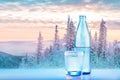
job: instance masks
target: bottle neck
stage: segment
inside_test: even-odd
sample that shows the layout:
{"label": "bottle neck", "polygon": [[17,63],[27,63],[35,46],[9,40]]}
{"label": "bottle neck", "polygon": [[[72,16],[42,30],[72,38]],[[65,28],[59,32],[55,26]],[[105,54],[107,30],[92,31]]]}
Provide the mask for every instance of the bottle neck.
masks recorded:
{"label": "bottle neck", "polygon": [[80,30],[80,31],[83,30],[81,31],[85,30],[80,28],[84,28],[84,26],[86,23],[85,24],[86,20],[86,16],[82,15],[79,16],[78,28],[77,26],[77,31]]}
{"label": "bottle neck", "polygon": [[79,17],[79,23],[77,29],[78,30],[82,32],[84,32],[86,24],[86,16],[82,15],[80,16]]}
{"label": "bottle neck", "polygon": [[80,16],[79,17],[79,21],[81,22],[85,22],[86,20],[86,16],[82,16],[84,15]]}

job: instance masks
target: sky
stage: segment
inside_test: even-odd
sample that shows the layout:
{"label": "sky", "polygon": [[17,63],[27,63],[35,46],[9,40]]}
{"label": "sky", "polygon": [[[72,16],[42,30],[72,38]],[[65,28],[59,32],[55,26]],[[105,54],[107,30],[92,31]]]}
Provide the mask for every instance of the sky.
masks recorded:
{"label": "sky", "polygon": [[[89,30],[91,30],[93,37],[96,30],[99,34],[99,28],[101,20],[104,19],[106,22],[106,26],[108,31],[107,34],[107,40],[110,41],[116,40],[120,41],[120,16],[120,0],[0,0],[0,41],[33,41],[37,40],[39,31],[40,31],[42,35],[44,40],[50,40],[54,39],[54,29],[56,25],[58,25],[59,33],[59,37],[62,38],[63,38],[65,33],[66,33],[67,21],[68,15],[70,15],[71,19],[74,23],[75,27],[77,27],[77,24],[79,20],[79,15],[86,15],[86,20],[88,24]],[[117,36],[116,34],[117,32]]]}

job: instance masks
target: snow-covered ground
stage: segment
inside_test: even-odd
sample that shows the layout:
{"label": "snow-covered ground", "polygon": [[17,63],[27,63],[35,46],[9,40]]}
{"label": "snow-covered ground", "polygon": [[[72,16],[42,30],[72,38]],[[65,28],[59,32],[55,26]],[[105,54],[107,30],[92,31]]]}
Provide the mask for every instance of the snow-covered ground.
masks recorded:
{"label": "snow-covered ground", "polygon": [[0,69],[0,80],[67,80],[65,79],[70,80],[70,79],[75,80],[81,80],[79,79],[87,80],[91,79],[92,80],[120,80],[120,69],[93,69],[91,75],[85,75],[81,77],[72,77],[68,76],[65,74],[65,70],[63,69]]}

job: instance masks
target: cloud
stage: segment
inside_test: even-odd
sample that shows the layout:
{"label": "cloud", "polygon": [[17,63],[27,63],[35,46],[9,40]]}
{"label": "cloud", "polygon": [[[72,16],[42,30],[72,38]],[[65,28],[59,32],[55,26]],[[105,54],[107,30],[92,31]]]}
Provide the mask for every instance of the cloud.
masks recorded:
{"label": "cloud", "polygon": [[[22,23],[34,23],[32,24],[40,23],[41,26],[43,26],[47,24],[48,26],[50,25],[52,26],[56,24],[60,24],[61,26],[65,26],[66,24],[68,15],[70,15],[75,24],[78,20],[78,16],[81,14],[85,14],[87,17],[87,19],[88,23],[93,22],[99,21],[100,22],[103,17],[106,21],[110,21],[110,20],[115,22],[116,21],[120,21],[120,18],[118,17],[120,13],[119,9],[115,9],[111,8],[113,6],[111,5],[106,5],[102,3],[100,3],[94,4],[96,3],[86,4],[83,3],[79,4],[67,4],[51,5],[40,5],[24,6],[22,5],[17,2],[13,3],[10,2],[5,4],[0,4],[0,23]],[[12,7],[8,7],[11,6],[12,4]]]}
{"label": "cloud", "polygon": [[[49,29],[51,29],[52,26],[52,29],[50,33],[50,34],[53,33],[53,31],[56,24],[59,26],[59,28],[65,28],[61,30],[65,30],[67,24],[67,19],[69,14],[76,27],[77,26],[77,22],[78,22],[79,16],[80,14],[85,14],[87,19],[87,23],[88,23],[88,25],[90,25],[90,28],[98,28],[102,18],[106,21],[106,26],[109,29],[109,28],[120,29],[120,21],[119,15],[120,15],[120,8],[117,8],[118,6],[115,6],[115,4],[118,4],[118,3],[111,3],[109,2],[109,4],[107,4],[103,0],[101,0],[101,3],[100,0],[99,0],[99,3],[98,0],[84,1],[84,0],[62,0],[62,1],[55,1],[54,3],[53,0],[34,0],[34,3],[33,0],[29,0],[29,1],[25,0],[23,2],[18,2],[18,0],[17,0],[17,2],[14,1],[14,2],[10,2],[10,1],[6,2],[4,5],[3,3],[0,4],[0,30],[1,30],[1,34],[5,34],[3,37],[0,37],[4,39],[7,38],[7,37],[11,33],[11,36],[14,37],[13,34],[19,33],[20,34],[22,30],[22,32],[25,32],[26,33],[28,31],[29,33],[33,33],[30,35],[37,34],[35,32],[40,30],[43,31],[44,33],[47,36],[48,34],[46,34],[46,29],[42,30],[42,28],[47,28],[50,27]],[[34,38],[35,40],[38,37]],[[25,40],[26,36],[24,37]],[[7,31],[10,33],[7,33]],[[20,35],[22,37],[23,35]],[[34,28],[35,30],[33,31]],[[4,33],[6,32],[7,34]],[[6,35],[6,37],[4,37]],[[11,38],[9,40],[11,40]],[[17,39],[15,38],[15,40]],[[41,2],[38,2],[41,1]],[[36,35],[33,35],[36,36]],[[63,33],[61,32],[63,34]]]}
{"label": "cloud", "polygon": [[81,3],[87,2],[88,3],[97,3],[101,2],[102,3],[109,4],[114,3],[115,4],[120,3],[120,1],[118,0],[0,0],[0,3],[4,3],[11,2],[11,3],[18,2],[19,4],[26,5],[30,5],[43,4],[62,4],[60,3],[64,4],[62,3],[68,3],[72,4]]}
{"label": "cloud", "polygon": [[120,25],[119,27],[120,23],[120,21],[109,20],[108,22],[107,20],[107,27],[111,29],[120,29]]}
{"label": "cloud", "polygon": [[88,3],[92,1],[90,0],[84,0],[84,2],[88,2]]}

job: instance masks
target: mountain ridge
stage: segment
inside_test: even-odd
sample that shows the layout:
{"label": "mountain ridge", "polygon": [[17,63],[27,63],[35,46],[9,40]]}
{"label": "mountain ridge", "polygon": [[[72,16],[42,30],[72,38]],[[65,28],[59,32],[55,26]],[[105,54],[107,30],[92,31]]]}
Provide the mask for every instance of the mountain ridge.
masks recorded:
{"label": "mountain ridge", "polygon": [[20,63],[22,58],[22,56],[15,56],[8,53],[2,52],[0,50],[0,68],[19,68]]}

